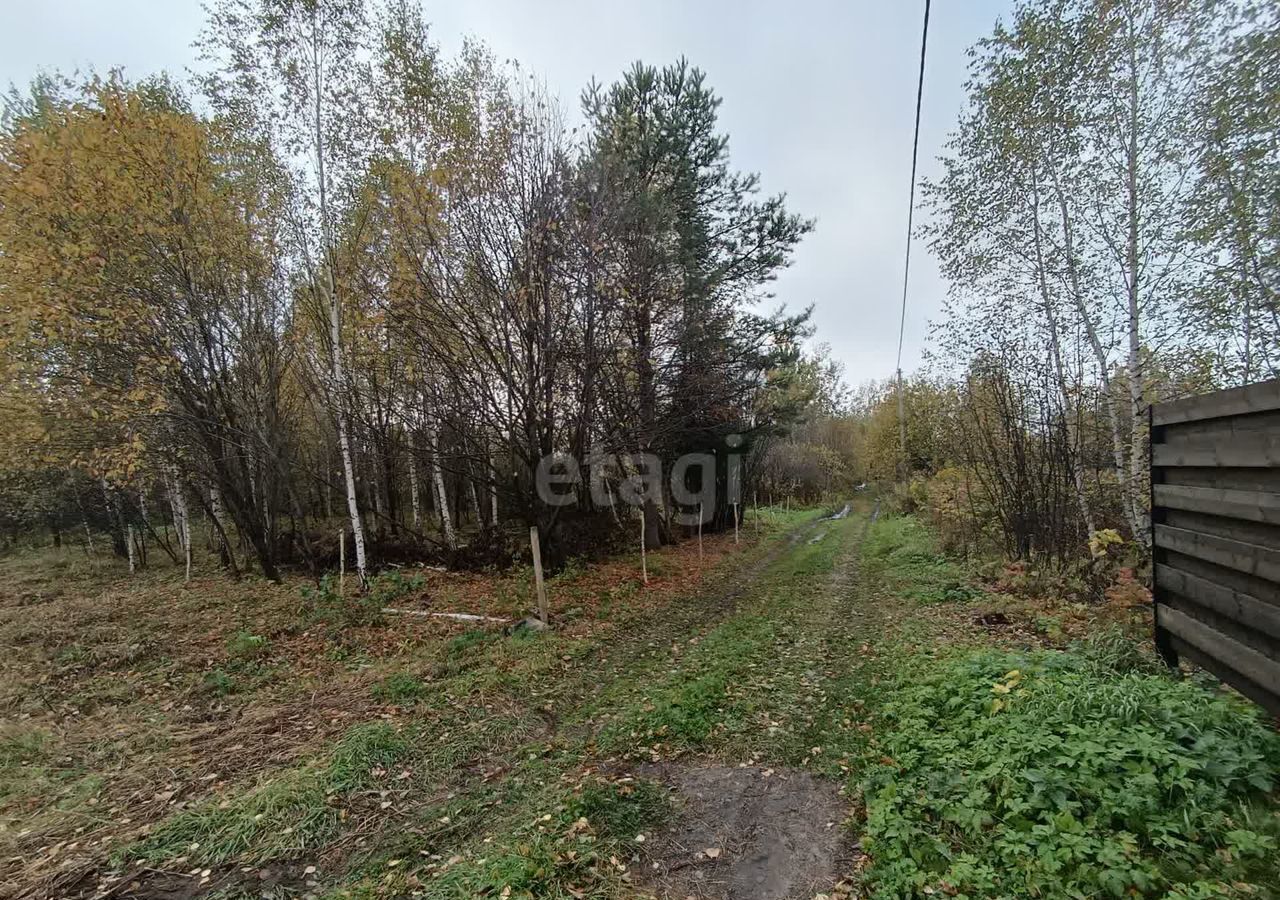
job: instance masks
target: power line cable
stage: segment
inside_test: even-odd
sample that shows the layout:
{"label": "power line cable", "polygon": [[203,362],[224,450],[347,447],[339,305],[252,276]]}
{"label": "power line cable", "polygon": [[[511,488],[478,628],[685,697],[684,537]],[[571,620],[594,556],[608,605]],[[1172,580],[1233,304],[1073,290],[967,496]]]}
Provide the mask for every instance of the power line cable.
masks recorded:
{"label": "power line cable", "polygon": [[914,130],[904,272],[896,366],[897,384],[897,398],[900,440],[901,465],[905,468],[906,458],[906,427],[901,362],[904,339],[910,265],[911,242],[913,227],[914,203],[917,170],[919,137],[930,9],[930,0],[925,0]]}

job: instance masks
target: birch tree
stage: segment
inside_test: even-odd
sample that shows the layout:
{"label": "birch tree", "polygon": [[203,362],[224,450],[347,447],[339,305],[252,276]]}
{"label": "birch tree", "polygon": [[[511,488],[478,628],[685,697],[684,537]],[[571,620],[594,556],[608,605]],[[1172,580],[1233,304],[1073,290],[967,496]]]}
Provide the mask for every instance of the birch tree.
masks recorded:
{"label": "birch tree", "polygon": [[350,209],[369,159],[371,142],[366,114],[370,76],[367,53],[370,32],[363,0],[224,0],[212,7],[202,45],[208,58],[221,67],[205,80],[205,89],[221,113],[245,123],[286,160],[299,161],[293,172],[293,204],[290,216],[297,263],[304,274],[313,310],[327,325],[328,385],[337,434],[348,517],[353,537],[357,571],[362,584],[367,581],[368,567],[353,455],[349,385],[343,347],[344,257],[338,231],[345,207]]}
{"label": "birch tree", "polygon": [[1243,384],[1280,375],[1280,198],[1280,22],[1280,9],[1270,3],[1246,2],[1222,9],[1225,37],[1208,64],[1199,71],[1195,88],[1194,123],[1194,160],[1199,174],[1186,210],[1187,237],[1201,268],[1193,307],[1185,323],[1227,341],[1232,351],[1221,366],[1226,379]]}

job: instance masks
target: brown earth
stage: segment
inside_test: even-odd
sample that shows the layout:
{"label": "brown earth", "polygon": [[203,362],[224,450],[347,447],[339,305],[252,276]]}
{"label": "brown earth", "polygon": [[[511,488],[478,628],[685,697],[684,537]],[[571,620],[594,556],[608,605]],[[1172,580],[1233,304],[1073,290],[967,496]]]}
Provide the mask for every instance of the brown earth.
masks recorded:
{"label": "brown earth", "polygon": [[839,891],[841,875],[849,871],[859,852],[841,825],[850,812],[838,794],[837,785],[800,771],[704,764],[655,766],[642,774],[669,784],[677,810],[674,823],[653,837],[648,849],[651,886],[663,897],[675,900],[711,898],[718,900],[809,900],[819,894]]}

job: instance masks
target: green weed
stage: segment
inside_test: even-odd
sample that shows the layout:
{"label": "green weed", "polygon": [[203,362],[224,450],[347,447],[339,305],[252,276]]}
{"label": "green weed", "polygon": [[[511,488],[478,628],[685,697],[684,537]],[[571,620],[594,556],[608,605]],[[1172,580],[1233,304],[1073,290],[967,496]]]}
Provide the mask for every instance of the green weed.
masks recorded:
{"label": "green weed", "polygon": [[55,658],[55,662],[60,666],[68,668],[74,668],[89,661],[90,655],[85,647],[77,643],[69,645],[61,649]]}
{"label": "green weed", "polygon": [[906,598],[922,604],[967,601],[981,596],[983,592],[970,583],[959,564],[939,551],[933,533],[913,516],[887,516],[880,518],[870,526],[864,549],[867,571],[874,576],[885,578],[893,591]]}
{"label": "green weed", "polygon": [[876,763],[862,785],[867,809],[866,846],[874,862],[868,877],[877,897],[937,894],[977,897],[1226,896],[1254,885],[1276,886],[1274,860],[1280,817],[1261,807],[1280,774],[1280,737],[1240,704],[1210,695],[1194,684],[1131,670],[1118,675],[1107,652],[1093,659],[1060,652],[1018,653],[983,651],[953,655],[920,674],[918,665],[906,664],[882,711],[883,733]]}
{"label": "green weed", "polygon": [[420,576],[407,577],[396,570],[372,576],[366,590],[360,590],[358,584],[350,584],[340,592],[338,582],[331,574],[324,575],[317,586],[303,586],[300,591],[302,598],[302,614],[307,621],[327,626],[331,629],[380,624],[383,620],[383,608],[408,594],[421,589],[424,582]]}
{"label": "green weed", "polygon": [[493,640],[498,636],[498,632],[481,629],[471,629],[451,639],[446,646],[446,655],[451,656],[457,656],[465,654],[474,647],[481,646]]}
{"label": "green weed", "polygon": [[1163,666],[1146,642],[1137,641],[1118,626],[1113,625],[1092,632],[1083,639],[1072,642],[1068,649],[1071,653],[1095,666],[1102,673],[1118,674],[1141,673],[1153,674],[1162,670]]}
{"label": "green weed", "polygon": [[205,674],[201,686],[203,692],[216,696],[227,696],[237,692],[239,687],[234,677],[222,669],[218,668]]}
{"label": "green weed", "polygon": [[372,695],[379,702],[404,705],[415,701],[425,695],[427,689],[425,684],[417,678],[405,672],[397,672],[388,676],[373,686]]}
{"label": "green weed", "polygon": [[242,630],[232,635],[228,640],[227,645],[228,654],[233,660],[240,661],[258,660],[267,655],[269,651],[270,642],[266,637]]}

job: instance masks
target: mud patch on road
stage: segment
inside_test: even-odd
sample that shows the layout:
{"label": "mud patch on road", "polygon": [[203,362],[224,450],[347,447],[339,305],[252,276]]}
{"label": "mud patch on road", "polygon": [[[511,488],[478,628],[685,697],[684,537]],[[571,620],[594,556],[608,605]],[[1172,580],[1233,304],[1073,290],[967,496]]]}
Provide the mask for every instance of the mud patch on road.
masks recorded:
{"label": "mud patch on road", "polygon": [[659,781],[670,789],[676,812],[671,824],[653,837],[647,847],[646,874],[650,885],[660,896],[680,900],[690,897],[723,900],[810,900],[816,894],[838,890],[842,877],[852,871],[858,854],[842,824],[849,812],[833,784],[799,771],[753,767],[671,764],[651,767],[641,774]]}

